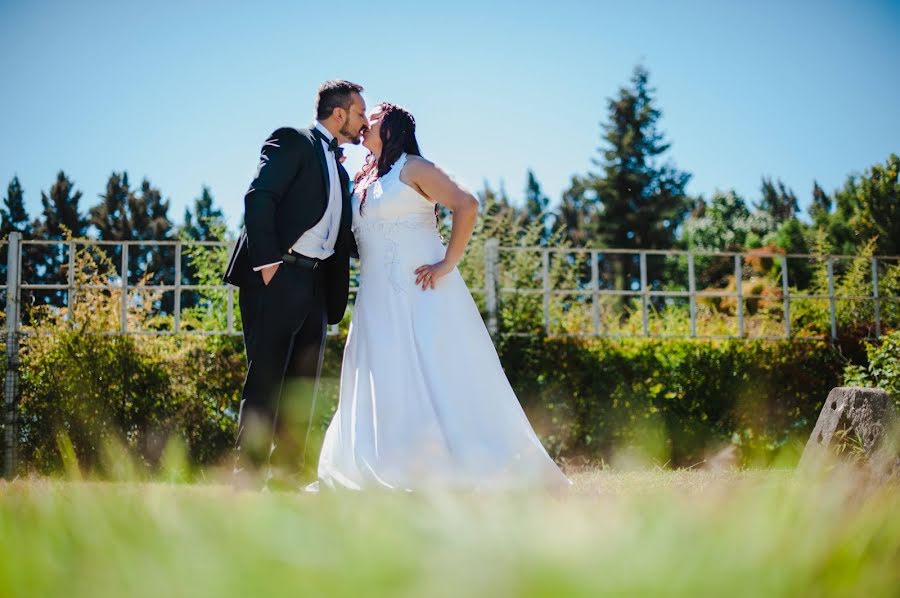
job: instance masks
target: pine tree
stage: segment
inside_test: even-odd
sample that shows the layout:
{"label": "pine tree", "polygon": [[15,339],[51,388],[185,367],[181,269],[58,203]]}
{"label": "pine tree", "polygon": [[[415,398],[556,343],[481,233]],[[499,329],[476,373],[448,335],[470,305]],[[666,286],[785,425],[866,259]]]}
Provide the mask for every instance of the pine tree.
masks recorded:
{"label": "pine tree", "polygon": [[[32,225],[24,205],[24,192],[18,177],[14,176],[8,186],[7,193],[3,201],[3,206],[0,210],[0,237],[7,240],[10,233],[15,231],[22,233],[24,238],[32,238]],[[25,269],[22,273],[22,281],[29,282],[34,282],[34,263],[24,262],[20,265]],[[7,263],[8,253],[4,251],[0,260],[0,280],[7,281]],[[0,309],[5,309],[6,294],[4,292]],[[27,300],[30,303],[30,293]],[[25,293],[21,296],[25,299]]]}
{"label": "pine tree", "polygon": [[550,234],[550,215],[548,212],[549,198],[544,195],[540,185],[533,171],[530,168],[527,172],[527,179],[525,191],[525,200],[524,210],[526,218],[528,222],[540,222],[543,227],[543,232],[541,238],[541,243],[544,244],[547,240]]}
{"label": "pine tree", "polygon": [[17,176],[14,176],[8,187],[6,196],[3,201],[3,206],[0,210],[0,235],[4,239],[8,237],[9,233],[15,231],[21,232],[26,237],[30,237],[32,233],[32,227],[24,203],[24,192]]}
{"label": "pine tree", "polygon": [[81,191],[74,191],[74,183],[67,177],[63,171],[59,171],[55,182],[50,189],[49,197],[46,193],[41,192],[42,220],[36,220],[33,225],[35,237],[42,239],[55,240],[66,239],[67,230],[74,237],[84,237],[87,231],[88,221],[80,211],[79,202],[82,196]]}
{"label": "pine tree", "polygon": [[[657,127],[662,112],[655,105],[654,89],[649,86],[649,73],[639,65],[634,70],[629,86],[621,88],[616,97],[608,101],[609,123],[602,125],[604,146],[600,148],[601,159],[592,160],[601,172],[573,179],[573,185],[565,194],[561,211],[562,222],[573,219],[584,223],[582,230],[592,236],[582,239],[583,244],[601,247],[640,249],[666,249],[676,245],[676,231],[692,206],[684,191],[691,176],[660,159],[670,147]],[[631,287],[638,277],[638,264],[628,256],[623,256],[615,266],[617,283],[625,288]],[[651,281],[658,275],[651,266],[649,273]],[[571,233],[573,241],[579,236]]]}
{"label": "pine tree", "polygon": [[859,179],[857,188],[855,212],[849,223],[852,230],[861,244],[874,239],[876,243],[876,253],[893,256],[900,255],[900,156],[892,153],[883,165],[878,163],[869,169]]}
{"label": "pine tree", "polygon": [[203,186],[200,198],[195,198],[192,211],[190,207],[185,207],[184,222],[180,229],[180,234],[182,238],[200,241],[216,240],[212,228],[224,222],[224,216],[222,211],[214,205],[214,199],[208,186]]}
{"label": "pine tree", "polygon": [[785,222],[794,218],[799,210],[798,201],[796,196],[793,191],[786,187],[784,183],[779,179],[775,185],[770,178],[762,177],[761,193],[762,197],[760,203],[756,207],[761,211],[770,215],[777,226]]}
{"label": "pine tree", "polygon": [[814,181],[812,196],[812,200],[809,211],[811,217],[813,222],[816,227],[827,227],[832,208],[832,203],[831,199],[819,185],[817,181]]}
{"label": "pine tree", "polygon": [[574,176],[568,189],[564,191],[556,217],[558,223],[562,225],[565,236],[573,245],[582,246],[592,244],[597,237],[598,217],[598,209],[595,192],[582,177]]}
{"label": "pine tree", "polygon": [[[49,193],[41,192],[42,215],[32,223],[34,238],[44,240],[64,240],[70,236],[76,238],[85,236],[87,232],[88,222],[80,210],[79,204],[83,193],[74,189],[74,184],[63,171],[59,171]],[[68,257],[67,249],[62,244],[35,246],[22,260],[34,263],[37,283],[45,284],[64,284],[67,280]],[[37,302],[59,305],[64,304],[65,291],[54,290],[34,294]]]}
{"label": "pine tree", "polygon": [[[113,172],[108,179],[105,193],[101,195],[101,202],[90,210],[92,225],[97,229],[100,240],[113,241],[151,241],[170,240],[172,236],[172,223],[168,217],[169,201],[163,200],[161,192],[144,178],[138,191],[131,190],[127,172]],[[166,245],[146,245],[134,244],[129,246],[128,265],[129,284],[135,284],[146,272],[151,274],[147,284],[174,284],[174,248]],[[121,246],[112,246],[106,250],[117,265],[121,260]],[[163,311],[170,311],[173,304],[171,293],[167,293],[162,304]]]}
{"label": "pine tree", "polygon": [[483,189],[477,193],[480,209],[485,217],[492,216],[502,216],[511,218],[513,220],[518,220],[522,218],[522,212],[513,205],[506,191],[505,186],[501,183],[499,190],[493,189],[486,180]]}
{"label": "pine tree", "polygon": [[[224,226],[224,213],[214,205],[214,199],[208,187],[203,185],[200,197],[194,199],[193,212],[190,207],[185,207],[184,222],[179,228],[179,237],[183,240],[206,241],[213,241],[218,240],[216,230]],[[200,282],[197,272],[193,264],[183,259],[182,264],[183,277],[187,284],[196,285]],[[196,305],[200,299],[200,294],[196,291],[182,293],[182,306],[189,307]]]}

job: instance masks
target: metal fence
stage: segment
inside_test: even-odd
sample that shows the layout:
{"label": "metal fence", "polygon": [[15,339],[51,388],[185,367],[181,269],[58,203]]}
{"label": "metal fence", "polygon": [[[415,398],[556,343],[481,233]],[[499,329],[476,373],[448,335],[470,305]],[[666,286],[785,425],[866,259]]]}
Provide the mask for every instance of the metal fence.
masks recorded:
{"label": "metal fence", "polygon": [[[790,254],[756,251],[743,253],[672,250],[641,250],[498,246],[497,240],[487,240],[485,250],[486,319],[492,335],[498,331],[497,305],[504,300],[504,295],[539,295],[541,300],[543,333],[553,336],[718,338],[755,338],[771,340],[822,338],[839,339],[838,307],[841,302],[866,302],[872,309],[870,338],[879,339],[884,325],[883,308],[887,303],[895,316],[900,306],[900,256],[873,256]],[[782,324],[779,333],[750,337],[746,327],[745,303],[752,300],[773,300],[773,296],[746,292],[743,285],[750,282],[745,272],[748,264],[767,259],[779,274],[779,296]],[[715,298],[733,300],[735,325],[733,334],[705,334],[698,329],[698,303]],[[604,298],[638,299],[642,322],[637,329],[622,333],[603,328],[601,310]],[[573,297],[591,306],[590,322],[584,329],[573,331],[554,331],[550,310],[551,303],[559,297]],[[676,299],[688,301],[689,325],[682,333],[659,333],[651,329],[651,312],[655,306]],[[794,329],[791,306],[803,301],[827,302],[828,331],[823,335],[805,335]],[[504,253],[533,253],[540,269],[526,287],[502,285]],[[733,288],[698,288],[697,263],[702,260],[729,263],[728,281]],[[866,294],[840,292],[836,288],[839,266],[848,264],[866,263]],[[681,288],[663,279],[649,280],[648,261],[653,258],[684,261],[685,279]],[[824,269],[825,292],[799,292],[789,273],[805,264],[809,270]],[[636,274],[629,284],[616,286],[603,271],[603,265],[622,258],[636,262]],[[551,261],[566,261],[570,269],[580,269],[577,275],[569,279],[576,284],[569,288],[557,288],[551,274]],[[893,274],[889,288],[880,280],[885,269]],[[522,334],[515,330],[506,330],[503,334]]]}
{"label": "metal fence", "polygon": [[[872,329],[875,339],[882,335],[883,322],[882,307],[889,302],[895,315],[898,302],[896,288],[884,289],[879,277],[886,267],[900,273],[900,258],[891,255],[878,257],[793,255],[754,252],[746,253],[563,248],[553,247],[501,247],[495,238],[485,241],[483,263],[474,265],[483,273],[483,284],[470,284],[471,293],[482,298],[485,321],[491,334],[534,334],[500,327],[499,307],[513,295],[539,297],[542,333],[553,335],[611,337],[624,336],[706,338],[747,338],[745,302],[762,296],[744,293],[745,265],[752,260],[767,259],[780,264],[780,297],[783,325],[780,334],[755,338],[800,339],[792,329],[792,304],[804,300],[828,301],[829,338],[838,339],[838,301],[862,301],[872,303]],[[109,242],[84,239],[64,241],[23,240],[20,233],[12,233],[0,246],[7,251],[6,279],[0,289],[5,296],[7,366],[4,397],[4,472],[8,477],[14,469],[16,444],[16,407],[19,379],[19,344],[21,337],[34,331],[23,325],[21,303],[23,292],[56,292],[65,297],[60,307],[74,305],[80,292],[92,290],[121,292],[118,328],[96,331],[101,334],[208,335],[241,335],[235,319],[235,288],[225,284],[205,285],[185,283],[184,251],[187,246],[203,246],[230,252],[233,244],[220,242],[148,241]],[[129,329],[129,292],[173,293],[170,329]],[[183,326],[182,294],[213,291],[225,294],[225,326],[220,331]],[[155,284],[132,283],[130,279],[141,272],[130,272],[130,258],[141,247],[153,247],[157,252],[169,251],[172,261],[172,282]],[[79,247],[106,248],[119,259],[117,273],[107,273],[105,284],[80,284],[76,276],[76,253]],[[733,335],[705,334],[698,326],[699,302],[715,298],[734,300],[736,325]],[[65,281],[52,283],[23,280],[23,268],[39,273],[22,255],[27,248],[53,247],[58,256],[50,261],[65,270]],[[604,299],[638,301],[640,312],[640,327],[624,333],[606,328],[600,315]],[[836,263],[862,259],[870,262],[869,294],[846,295],[836,292]],[[651,328],[651,313],[658,304],[681,299],[688,302],[689,326],[682,334],[661,333]],[[825,265],[827,293],[803,293],[792,290],[789,260],[806,260]],[[590,316],[584,329],[557,331],[553,325],[551,307],[559,300],[590,305]],[[697,261],[712,260],[731,262],[734,289],[698,288]],[[649,260],[686,260],[686,279],[680,288],[650,275]],[[532,254],[534,267],[525,280],[514,278],[510,287],[505,264],[524,252]],[[606,268],[617,260],[636,263],[635,275],[617,287]],[[563,278],[572,286],[558,289],[550,269],[559,270],[559,264],[577,273]],[[338,333],[337,327],[330,327],[329,334]],[[355,296],[356,287],[351,285],[351,296]]]}

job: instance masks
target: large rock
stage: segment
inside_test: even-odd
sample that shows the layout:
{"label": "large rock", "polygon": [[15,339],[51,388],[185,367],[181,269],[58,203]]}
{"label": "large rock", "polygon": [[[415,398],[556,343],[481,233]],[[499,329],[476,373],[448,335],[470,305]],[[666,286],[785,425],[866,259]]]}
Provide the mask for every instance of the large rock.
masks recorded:
{"label": "large rock", "polygon": [[885,391],[878,389],[854,387],[836,387],[830,392],[806,446],[800,462],[800,467],[806,469],[821,465],[826,456],[835,454],[836,445],[845,441],[852,442],[851,452],[867,464],[872,474],[877,478],[900,478],[900,455],[897,442],[898,414],[892,399]]}

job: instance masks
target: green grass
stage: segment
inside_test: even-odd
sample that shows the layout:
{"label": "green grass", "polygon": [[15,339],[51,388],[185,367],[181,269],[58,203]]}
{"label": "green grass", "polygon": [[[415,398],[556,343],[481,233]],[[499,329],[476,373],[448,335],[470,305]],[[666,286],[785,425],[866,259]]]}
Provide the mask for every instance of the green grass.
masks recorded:
{"label": "green grass", "polygon": [[826,479],[801,479],[788,470],[712,472],[653,470],[630,472],[591,470],[570,473],[575,486],[568,497],[441,495],[238,493],[221,484],[117,483],[39,479],[0,482],[0,595],[7,596],[559,596],[635,595],[748,596],[895,596],[900,583],[900,489],[864,486],[856,476],[839,470]]}

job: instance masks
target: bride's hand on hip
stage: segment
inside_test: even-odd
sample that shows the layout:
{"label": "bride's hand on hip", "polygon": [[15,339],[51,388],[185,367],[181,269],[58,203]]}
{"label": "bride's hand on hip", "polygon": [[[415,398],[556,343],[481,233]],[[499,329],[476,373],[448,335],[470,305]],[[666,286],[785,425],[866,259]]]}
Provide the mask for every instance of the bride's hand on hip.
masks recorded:
{"label": "bride's hand on hip", "polygon": [[434,264],[421,266],[414,271],[417,276],[416,281],[417,286],[421,285],[423,290],[429,288],[434,289],[437,281],[444,276],[453,270],[453,266],[443,260]]}

